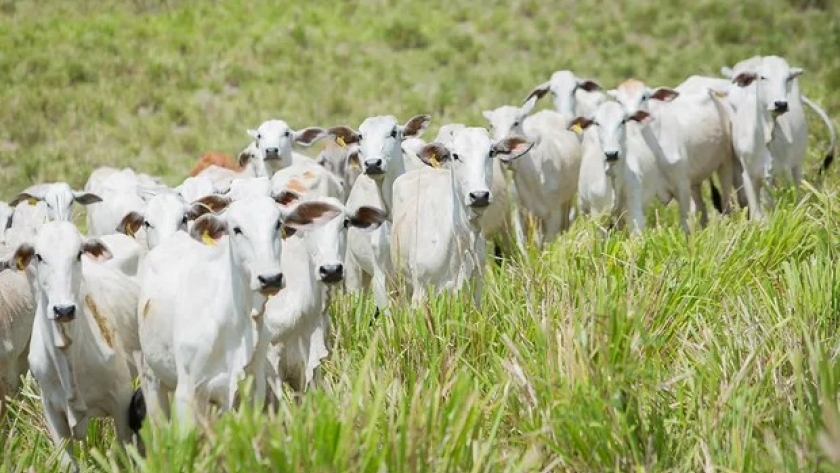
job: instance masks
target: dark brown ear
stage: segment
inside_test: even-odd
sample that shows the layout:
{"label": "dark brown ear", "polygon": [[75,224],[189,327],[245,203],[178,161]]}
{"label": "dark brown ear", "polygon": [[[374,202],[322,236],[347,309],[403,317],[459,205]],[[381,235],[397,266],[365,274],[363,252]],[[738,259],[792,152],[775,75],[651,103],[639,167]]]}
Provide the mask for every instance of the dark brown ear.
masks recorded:
{"label": "dark brown ear", "polygon": [[673,89],[664,87],[660,87],[655,89],[649,98],[665,102],[669,102],[673,100],[679,96],[679,92]]}
{"label": "dark brown ear", "polygon": [[578,88],[582,89],[588,92],[593,92],[598,90],[602,90],[602,87],[596,81],[589,79],[583,79],[578,82]]}
{"label": "dark brown ear", "polygon": [[286,189],[278,193],[273,196],[274,200],[280,205],[287,206],[301,199],[300,194],[292,190]]}
{"label": "dark brown ear", "polygon": [[294,141],[298,144],[304,146],[310,146],[321,139],[327,136],[328,132],[324,129],[319,127],[309,127],[293,133]]}
{"label": "dark brown ear", "polygon": [[420,160],[427,165],[435,168],[439,168],[444,163],[450,160],[450,152],[442,143],[434,142],[422,147],[417,155]]}
{"label": "dark brown ear", "polygon": [[421,115],[417,115],[408,120],[403,127],[403,139],[420,137],[430,124],[431,116],[427,114],[423,114]]}
{"label": "dark brown ear", "polygon": [[357,143],[361,140],[361,135],[350,127],[345,125],[333,126],[327,130],[328,134],[334,136],[337,144],[342,147],[353,143]]}
{"label": "dark brown ear", "polygon": [[11,207],[15,207],[24,201],[29,201],[30,204],[34,204],[34,202],[40,200],[36,197],[28,193],[24,192],[19,194],[7,204]]}
{"label": "dark brown ear", "polygon": [[238,157],[238,164],[240,168],[244,168],[253,157],[253,150],[252,145],[241,151]]}
{"label": "dark brown ear", "polygon": [[94,238],[85,241],[82,246],[82,252],[96,261],[99,262],[110,260],[113,256],[111,252],[103,242]]}
{"label": "dark brown ear", "polygon": [[139,213],[132,211],[124,216],[115,230],[120,233],[126,234],[131,237],[135,237],[136,233],[140,230],[141,226],[145,223],[144,217]]}
{"label": "dark brown ear", "polygon": [[78,203],[84,205],[88,205],[94,203],[101,202],[104,200],[97,195],[93,193],[83,193],[75,190],[74,195],[74,200]]}
{"label": "dark brown ear", "polygon": [[751,72],[742,72],[733,78],[731,81],[741,87],[746,87],[753,83],[758,77],[757,73]]}
{"label": "dark brown ear", "polygon": [[200,198],[192,203],[194,204],[199,203],[209,208],[211,212],[218,213],[226,208],[231,203],[231,199],[227,196],[216,194],[211,194]]}
{"label": "dark brown ear", "polygon": [[593,120],[585,117],[577,117],[571,121],[567,127],[568,130],[578,133],[587,128],[593,124]]}
{"label": "dark brown ear", "polygon": [[282,219],[285,226],[298,230],[305,230],[309,228],[323,224],[334,218],[342,212],[342,209],[326,202],[318,201],[305,201],[297,205],[289,212],[284,215]]}
{"label": "dark brown ear", "polygon": [[550,90],[550,83],[546,82],[534,88],[528,95],[523,103],[526,103],[534,97],[538,100],[544,97]]}
{"label": "dark brown ear", "polygon": [[349,226],[364,229],[372,230],[378,228],[385,220],[387,216],[386,212],[378,208],[367,206],[362,206],[352,215],[348,219]]}
{"label": "dark brown ear", "polygon": [[189,233],[191,237],[198,241],[208,245],[215,245],[219,239],[228,234],[226,222],[212,214],[207,213],[196,219]]}
{"label": "dark brown ear", "polygon": [[0,271],[11,269],[22,271],[29,265],[35,253],[34,247],[25,243],[19,246],[11,257],[11,258],[4,260],[0,260]]}
{"label": "dark brown ear", "polygon": [[654,119],[648,112],[642,110],[638,110],[631,115],[627,117],[627,120],[632,120],[641,123],[648,123]]}

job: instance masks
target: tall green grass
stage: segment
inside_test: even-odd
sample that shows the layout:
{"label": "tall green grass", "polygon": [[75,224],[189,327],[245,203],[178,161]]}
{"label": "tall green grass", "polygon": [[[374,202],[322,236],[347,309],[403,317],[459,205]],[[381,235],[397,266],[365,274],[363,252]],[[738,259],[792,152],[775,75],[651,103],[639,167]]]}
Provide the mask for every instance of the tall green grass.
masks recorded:
{"label": "tall green grass", "polygon": [[[676,225],[675,208],[656,208],[659,223],[642,237],[603,236],[594,221],[578,220],[571,231],[546,248],[489,268],[481,310],[454,297],[439,296],[415,311],[402,307],[374,321],[371,297],[340,296],[333,307],[333,352],[325,365],[325,386],[268,414],[248,408],[221,416],[206,433],[180,440],[172,429],[145,430],[146,458],[116,448],[109,422],[94,422],[86,442],[75,445],[84,471],[248,471],[423,472],[640,471],[655,472],[840,471],[840,416],[837,412],[840,290],[835,246],[840,232],[837,178],[832,170],[822,188],[780,195],[768,222],[748,222],[742,214],[713,219],[709,227],[686,238]],[[131,166],[177,183],[204,149],[234,153],[246,145],[245,129],[271,117],[285,118],[292,126],[357,124],[368,115],[392,114],[403,120],[417,113],[432,113],[431,137],[439,125],[453,121],[482,125],[481,110],[519,101],[554,70],[567,68],[609,87],[632,75],[655,85],[675,85],[692,73],[716,75],[719,68],[755,54],[780,54],[806,70],[801,87],[835,116],[840,106],[840,11],[833,2],[804,0],[660,2],[501,2],[374,0],[339,4],[319,0],[293,3],[80,0],[45,2],[0,0],[0,197],[9,198],[31,183],[65,179],[80,188],[95,165]],[[0,472],[57,471],[55,452],[46,434],[35,383],[29,382],[0,429]],[[825,128],[814,120],[807,161],[814,170],[827,141]]]}

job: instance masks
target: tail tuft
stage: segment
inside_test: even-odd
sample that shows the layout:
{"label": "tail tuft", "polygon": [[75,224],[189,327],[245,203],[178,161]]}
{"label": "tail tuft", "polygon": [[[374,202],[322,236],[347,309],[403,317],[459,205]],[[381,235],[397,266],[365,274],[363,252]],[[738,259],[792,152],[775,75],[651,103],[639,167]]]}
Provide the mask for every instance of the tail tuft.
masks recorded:
{"label": "tail tuft", "polygon": [[129,407],[129,427],[136,435],[142,427],[142,423],[146,416],[146,406],[143,394],[139,386],[134,392],[131,399]]}

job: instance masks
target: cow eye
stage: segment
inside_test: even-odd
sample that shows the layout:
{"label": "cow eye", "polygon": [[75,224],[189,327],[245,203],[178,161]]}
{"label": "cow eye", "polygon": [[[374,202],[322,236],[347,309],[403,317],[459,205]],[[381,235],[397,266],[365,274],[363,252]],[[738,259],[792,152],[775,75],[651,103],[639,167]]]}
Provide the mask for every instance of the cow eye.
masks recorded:
{"label": "cow eye", "polygon": [[457,161],[461,161],[461,160],[460,156],[456,153],[453,153],[452,156],[453,160]]}
{"label": "cow eye", "polygon": [[287,137],[291,136],[291,130],[286,130],[284,134]]}
{"label": "cow eye", "polygon": [[234,227],[233,230],[234,234],[241,235],[242,233],[241,228],[239,227]]}
{"label": "cow eye", "polygon": [[281,221],[278,221],[275,226],[275,231],[279,231],[281,229],[282,223]]}
{"label": "cow eye", "polygon": [[390,137],[393,138],[397,138],[398,132],[398,131],[395,127],[391,132]]}
{"label": "cow eye", "polygon": [[349,228],[351,222],[349,218],[345,218],[343,224],[344,228]]}
{"label": "cow eye", "polygon": [[520,120],[519,122],[518,120],[514,122],[513,125],[514,128],[519,126],[520,124]]}
{"label": "cow eye", "polygon": [[143,223],[146,228],[151,228],[152,226],[149,222],[144,220],[144,222]]}
{"label": "cow eye", "polygon": [[767,80],[767,77],[763,76],[760,76],[760,79],[763,80]]}
{"label": "cow eye", "polygon": [[262,139],[262,136],[259,132],[256,136],[256,140],[258,141]]}
{"label": "cow eye", "polygon": [[80,250],[77,255],[76,259],[79,260],[80,260],[83,253],[84,252]]}
{"label": "cow eye", "polygon": [[184,215],[181,223],[185,225],[188,223],[188,216],[186,215]]}
{"label": "cow eye", "polygon": [[43,257],[42,259],[41,255],[36,253],[35,256],[36,260],[40,263],[43,262]]}

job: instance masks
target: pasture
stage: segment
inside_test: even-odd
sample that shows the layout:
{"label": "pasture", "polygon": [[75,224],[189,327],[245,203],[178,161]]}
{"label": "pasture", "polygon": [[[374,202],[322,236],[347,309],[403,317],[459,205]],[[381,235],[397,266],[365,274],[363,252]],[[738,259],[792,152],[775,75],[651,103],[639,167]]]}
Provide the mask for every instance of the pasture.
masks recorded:
{"label": "pasture", "polygon": [[[743,210],[727,218],[715,213],[708,227],[686,237],[679,228],[674,204],[649,211],[650,228],[637,238],[618,231],[602,238],[597,222],[582,218],[548,247],[496,265],[489,260],[481,311],[458,297],[440,296],[416,310],[398,306],[389,317],[375,318],[372,296],[339,296],[332,310],[333,350],[324,366],[324,385],[297,400],[290,396],[275,414],[244,409],[224,415],[201,436],[177,439],[174,430],[145,431],[147,456],[119,453],[110,422],[98,421],[76,451],[84,471],[587,472],[617,471],[688,472],[840,471],[840,337],[840,272],[836,263],[840,238],[840,170],[835,163],[818,183],[816,172],[829,139],[825,126],[808,110],[810,136],[802,191],[780,191],[766,222],[748,221]],[[0,0],[0,200],[9,200],[31,183],[65,180],[79,190],[96,165],[128,166],[177,185],[205,150],[235,154],[250,141],[246,131],[271,118],[282,118],[294,127],[357,125],[371,115],[394,115],[401,124],[415,114],[429,113],[433,119],[422,139],[431,140],[441,125],[454,122],[486,127],[481,111],[520,102],[555,70],[568,69],[611,88],[631,76],[655,86],[674,86],[693,73],[719,77],[720,68],[756,54],[778,54],[805,71],[799,80],[802,91],[840,122],[840,6],[828,0],[703,0],[684,2],[606,0],[597,6],[583,2],[524,0],[505,2],[366,0],[358,2],[180,1]],[[58,471],[57,459],[45,427],[36,383],[29,381],[0,426],[0,472]],[[83,207],[75,220],[83,226]]]}

